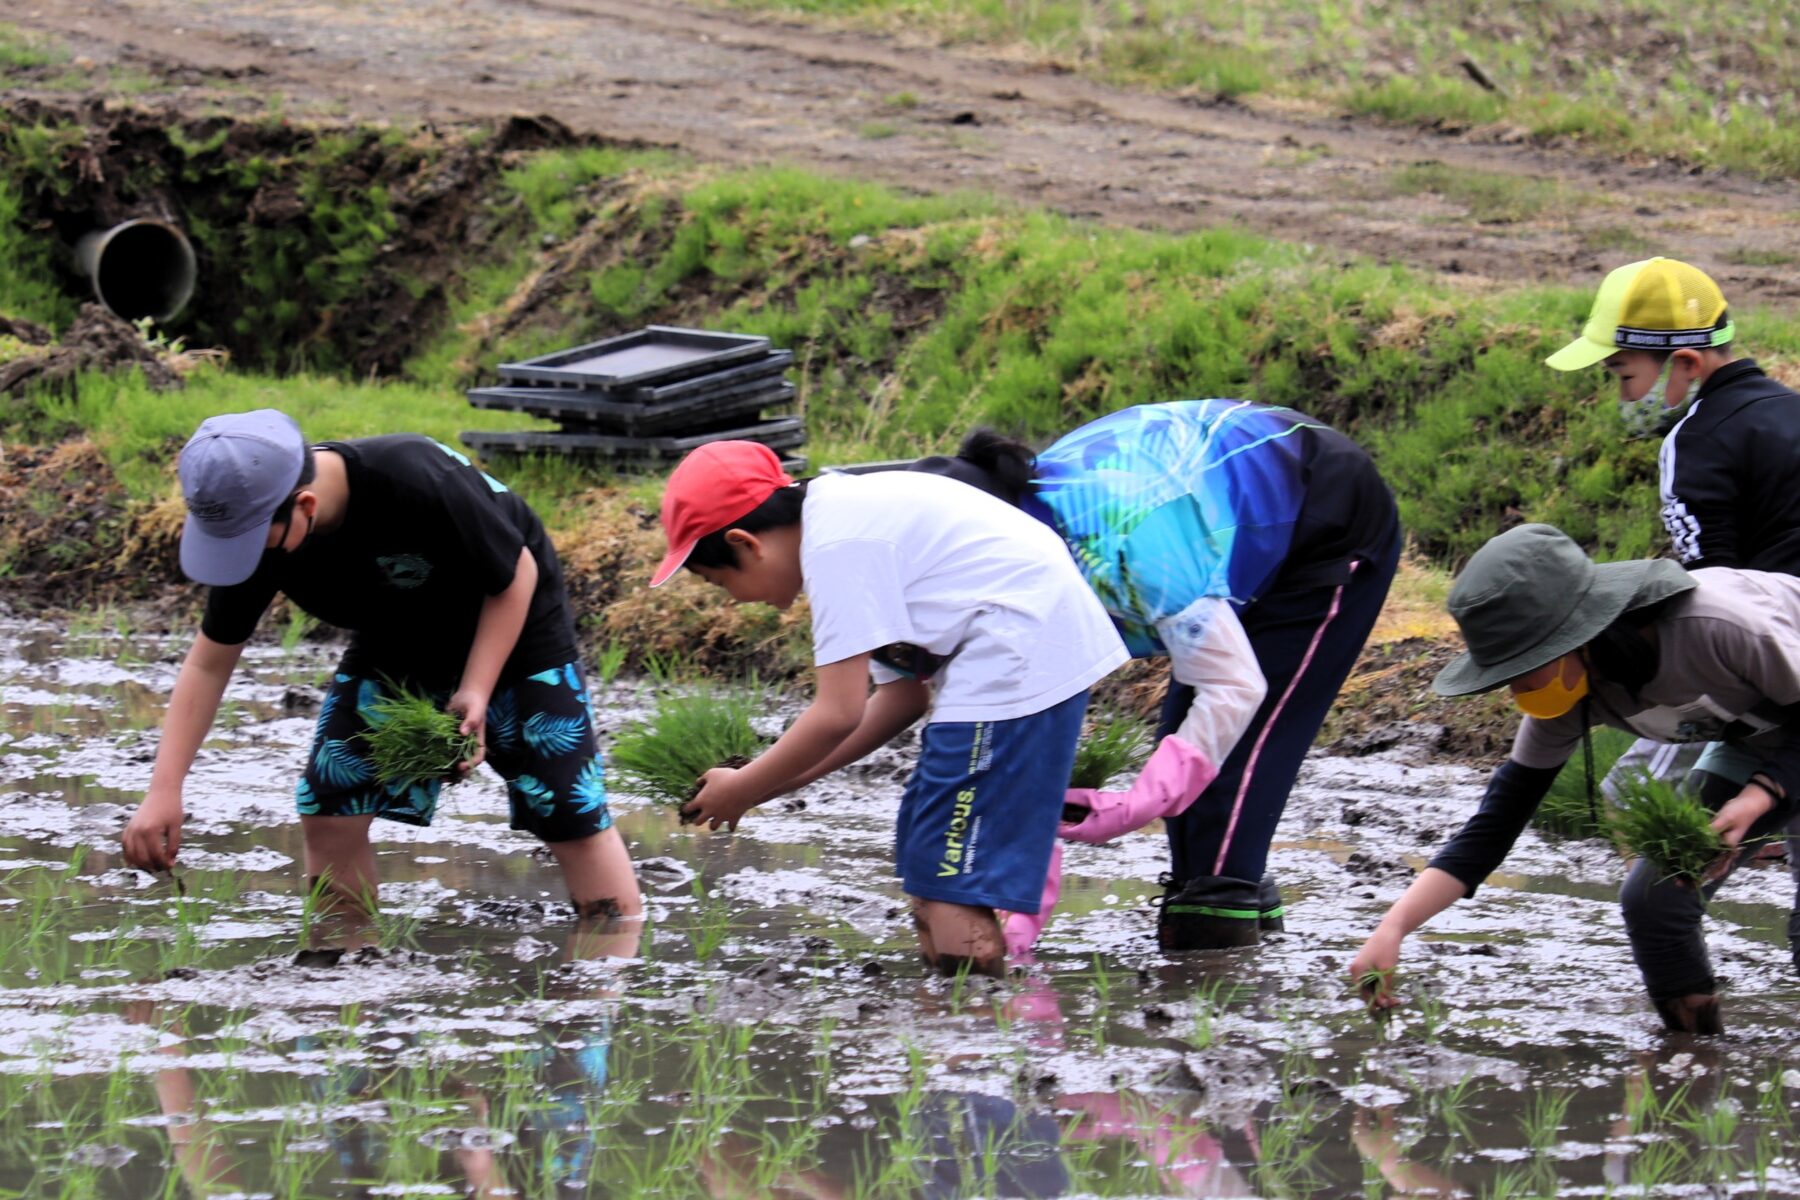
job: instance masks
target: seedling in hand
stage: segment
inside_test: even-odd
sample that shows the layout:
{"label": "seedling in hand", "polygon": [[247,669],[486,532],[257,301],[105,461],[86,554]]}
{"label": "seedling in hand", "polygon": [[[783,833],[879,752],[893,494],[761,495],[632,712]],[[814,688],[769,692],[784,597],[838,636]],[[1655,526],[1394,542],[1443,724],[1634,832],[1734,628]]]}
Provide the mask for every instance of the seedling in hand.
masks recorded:
{"label": "seedling in hand", "polygon": [[458,780],[457,767],[480,752],[479,738],[461,732],[461,718],[440,708],[434,701],[387,680],[391,695],[369,705],[370,728],[360,736],[369,749],[369,757],[378,781],[385,786],[408,785],[429,780]]}

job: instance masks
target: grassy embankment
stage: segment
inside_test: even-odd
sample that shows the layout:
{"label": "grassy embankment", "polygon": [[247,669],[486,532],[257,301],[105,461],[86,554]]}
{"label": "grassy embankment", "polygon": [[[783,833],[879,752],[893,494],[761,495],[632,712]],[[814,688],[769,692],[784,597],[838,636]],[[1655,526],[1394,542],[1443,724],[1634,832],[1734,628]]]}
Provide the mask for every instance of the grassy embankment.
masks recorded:
{"label": "grassy embankment", "polygon": [[[198,229],[212,272],[236,266],[237,306],[268,314],[236,332],[237,364],[195,368],[180,392],[152,393],[137,376],[92,376],[6,404],[5,439],[41,443],[83,435],[116,476],[124,513],[112,541],[88,535],[65,558],[131,553],[136,581],[170,578],[167,553],[176,520],[172,452],[206,414],[264,405],[284,407],[317,439],[412,428],[452,442],[462,428],[504,426],[506,417],[469,410],[458,389],[489,377],[496,361],[659,321],[757,331],[792,349],[815,464],[941,451],[980,422],[1041,440],[1120,405],[1188,396],[1240,396],[1294,406],[1327,418],[1369,446],[1395,489],[1422,563],[1452,566],[1509,520],[1548,519],[1608,556],[1642,555],[1656,547],[1653,445],[1625,442],[1597,375],[1559,376],[1539,364],[1582,318],[1586,296],[1537,288],[1470,293],[1424,275],[1221,230],[1178,236],[1102,229],[967,198],[916,198],[785,170],[722,172],[660,156],[591,147],[505,154],[480,188],[484,241],[441,248],[455,263],[423,284],[383,250],[405,233],[366,197],[349,220],[337,198],[308,191],[307,171],[357,155],[418,150],[400,135],[336,130],[245,171],[218,134],[170,137],[160,180],[174,188],[291,186],[304,210],[273,229]],[[785,636],[804,615],[725,611],[713,594],[691,582],[652,596],[640,582],[660,540],[652,525],[656,481],[619,480],[563,461],[492,463],[545,513],[563,548],[586,632],[594,641],[709,668],[785,674],[804,664],[805,639]],[[69,320],[69,281],[32,222],[71,131],[14,124],[2,130],[11,174],[0,186],[0,311],[60,326]],[[1441,658],[1443,576],[1421,566],[1408,574],[1375,657],[1356,688],[1384,715],[1413,715],[1421,661]],[[442,292],[439,320],[375,332],[408,348],[402,369],[374,379],[330,370],[348,352],[342,323],[353,285],[405,293]],[[1800,328],[1776,314],[1742,313],[1743,340],[1765,357],[1796,354]],[[23,576],[38,568],[13,535],[1,569]],[[313,286],[313,306],[291,302]]]}
{"label": "grassy embankment", "polygon": [[[798,15],[1044,62],[1121,85],[1147,87],[1201,99],[1232,98],[1289,109],[1348,112],[1432,128],[1486,127],[1496,134],[1578,144],[1606,153],[1660,157],[1774,178],[1800,175],[1800,101],[1789,82],[1800,65],[1800,31],[1782,0],[1680,4],[1662,0],[1573,0],[1569,3],[1474,7],[1438,0],[1402,0],[1398,3],[1204,0],[1093,4],[1085,0],[1038,0],[1023,5],[995,0],[720,0],[736,7]],[[896,130],[917,98],[904,93],[893,98]],[[1493,88],[1476,83],[1464,60],[1473,61]]]}

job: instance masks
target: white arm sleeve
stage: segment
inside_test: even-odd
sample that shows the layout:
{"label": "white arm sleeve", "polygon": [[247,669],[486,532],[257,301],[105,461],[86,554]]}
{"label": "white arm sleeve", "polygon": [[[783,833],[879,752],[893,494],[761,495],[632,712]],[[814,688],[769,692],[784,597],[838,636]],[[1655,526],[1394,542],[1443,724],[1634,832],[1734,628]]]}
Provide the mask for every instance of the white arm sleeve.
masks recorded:
{"label": "white arm sleeve", "polygon": [[1239,740],[1266,695],[1267,685],[1247,636],[1231,605],[1223,598],[1207,597],[1155,625],[1169,652],[1174,680],[1196,689],[1194,702],[1174,735],[1208,756],[1215,765],[1223,762]]}

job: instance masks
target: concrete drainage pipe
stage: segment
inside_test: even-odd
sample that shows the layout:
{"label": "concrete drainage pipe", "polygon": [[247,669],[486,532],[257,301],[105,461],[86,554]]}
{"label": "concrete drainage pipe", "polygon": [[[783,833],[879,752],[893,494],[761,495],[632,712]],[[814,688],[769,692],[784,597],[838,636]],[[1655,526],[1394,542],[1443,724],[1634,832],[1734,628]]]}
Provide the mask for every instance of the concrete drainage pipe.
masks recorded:
{"label": "concrete drainage pipe", "polygon": [[197,275],[196,256],[186,236],[173,224],[155,219],[136,219],[83,235],[75,247],[78,268],[90,279],[96,297],[110,312],[130,322],[148,318],[160,323],[169,321],[181,312],[193,294]]}

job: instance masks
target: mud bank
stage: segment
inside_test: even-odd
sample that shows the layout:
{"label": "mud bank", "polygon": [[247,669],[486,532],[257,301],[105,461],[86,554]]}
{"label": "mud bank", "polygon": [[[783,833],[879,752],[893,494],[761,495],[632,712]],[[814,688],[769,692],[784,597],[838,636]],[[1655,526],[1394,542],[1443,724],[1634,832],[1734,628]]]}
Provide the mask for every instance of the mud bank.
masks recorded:
{"label": "mud bank", "polygon": [[[188,1185],[260,1195],[530,1194],[1305,1195],[1435,1184],[1477,1194],[1796,1193],[1800,1179],[1790,1140],[1800,1061],[1792,1025],[1797,983],[1779,934],[1792,888],[1781,871],[1749,871],[1715,908],[1710,942],[1730,989],[1728,1036],[1679,1044],[1664,1040],[1640,995],[1611,897],[1621,869],[1606,849],[1525,838],[1502,876],[1408,951],[1414,1003],[1385,1030],[1371,1025],[1341,979],[1348,957],[1415,867],[1476,802],[1478,773],[1424,762],[1415,746],[1310,760],[1282,825],[1272,866],[1291,902],[1287,930],[1254,951],[1164,959],[1150,937],[1163,845],[1153,832],[1068,852],[1066,898],[1033,966],[1005,984],[927,980],[914,960],[887,861],[905,745],[807,790],[803,808],[756,811],[732,837],[682,830],[668,811],[621,793],[611,803],[642,871],[651,917],[641,940],[585,941],[567,920],[554,872],[504,820],[504,795],[491,777],[449,790],[433,828],[381,828],[384,915],[363,935],[315,921],[300,902],[292,792],[329,653],[261,647],[247,657],[185,795],[189,817],[180,888],[122,868],[116,832],[147,780],[178,641],[8,622],[0,626],[0,993],[0,1188],[125,1197]],[[595,692],[605,730],[643,711],[650,685],[622,681]]]}

